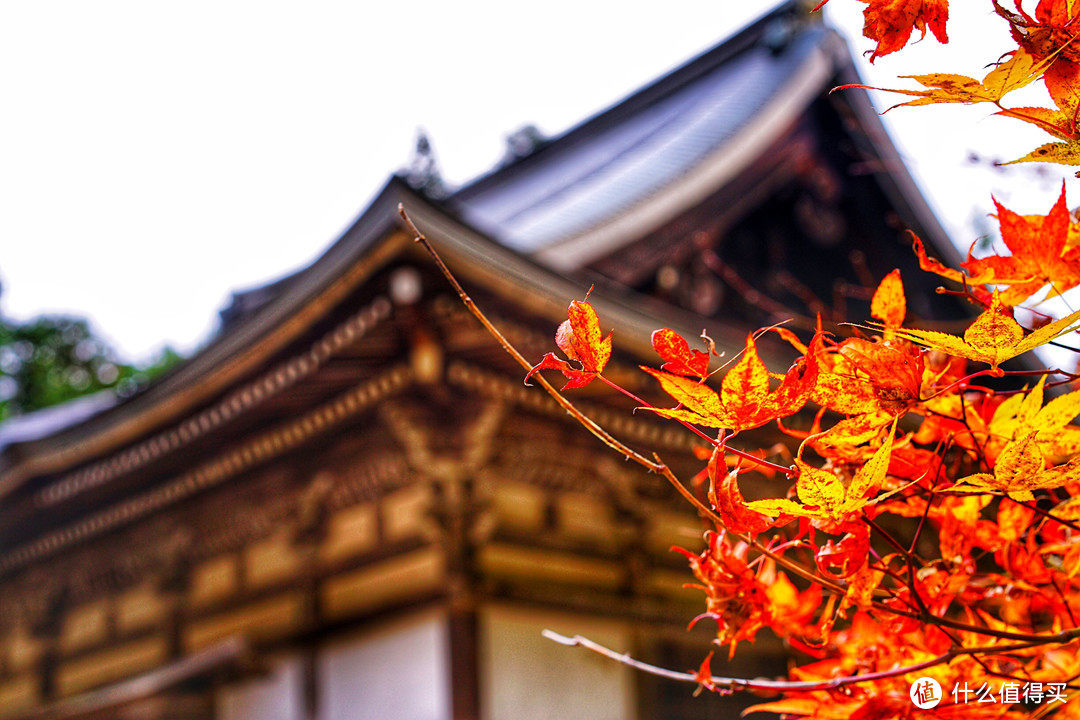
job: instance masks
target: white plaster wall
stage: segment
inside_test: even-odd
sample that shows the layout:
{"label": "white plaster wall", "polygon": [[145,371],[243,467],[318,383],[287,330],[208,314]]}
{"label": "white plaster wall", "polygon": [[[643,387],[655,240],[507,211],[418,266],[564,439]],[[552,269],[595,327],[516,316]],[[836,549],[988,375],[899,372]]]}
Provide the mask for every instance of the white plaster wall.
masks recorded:
{"label": "white plaster wall", "polygon": [[373,631],[331,644],[320,650],[317,659],[319,690],[319,720],[450,720],[450,686],[448,625],[444,613],[431,612],[388,623]]}
{"label": "white plaster wall", "polygon": [[303,708],[303,677],[302,662],[299,657],[291,656],[270,662],[271,672],[267,675],[224,687],[218,692],[218,720],[306,720]]}
{"label": "white plaster wall", "polygon": [[480,646],[482,709],[484,720],[564,720],[572,718],[587,718],[591,720],[631,720],[636,716],[631,671],[623,665],[577,648],[564,647],[541,636],[541,630],[547,628],[564,635],[580,634],[621,652],[629,650],[630,633],[627,624],[570,615],[493,605],[482,610]]}

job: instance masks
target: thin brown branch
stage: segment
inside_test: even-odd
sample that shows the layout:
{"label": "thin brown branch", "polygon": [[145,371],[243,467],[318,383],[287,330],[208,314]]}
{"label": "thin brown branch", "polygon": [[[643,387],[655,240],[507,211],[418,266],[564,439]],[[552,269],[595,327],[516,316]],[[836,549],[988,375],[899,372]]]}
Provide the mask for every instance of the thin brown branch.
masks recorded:
{"label": "thin brown branch", "polygon": [[[734,690],[760,690],[780,692],[804,692],[834,689],[843,686],[895,677],[943,664],[958,656],[982,654],[992,652],[998,653],[1015,651],[1037,646],[1039,643],[1019,643],[1007,646],[982,646],[966,648],[958,647],[922,662],[877,672],[835,677],[827,680],[815,681],[787,681],[758,678],[751,679],[720,676],[711,676],[708,681],[718,688]],[[580,647],[646,673],[682,682],[699,683],[699,678],[696,674],[671,670],[637,660],[625,653],[619,653],[580,635],[567,637],[546,629],[541,632],[545,638],[569,647]]]}
{"label": "thin brown branch", "polygon": [[[691,493],[655,452],[652,461],[644,457],[611,435],[582,412],[557,389],[541,376],[536,375],[537,381],[572,417],[613,450],[636,462],[651,471],[661,475],[704,517],[719,527],[726,527],[720,517]],[[414,235],[415,241],[423,246],[455,290],[467,308],[515,361],[526,370],[531,370],[532,366],[484,314],[465,291],[429,241],[410,219],[403,206],[399,204],[399,214]],[[731,532],[733,536],[745,542],[757,551],[775,561],[778,565],[807,580],[819,584],[833,592],[842,595],[846,593],[846,588],[771,550],[761,543],[745,534]]]}
{"label": "thin brown branch", "polygon": [[[484,314],[465,291],[427,239],[419,230],[405,211],[403,204],[399,204],[398,211],[403,220],[414,235],[414,241],[422,245],[432,258],[444,276],[451,284],[467,308],[510,356],[527,371],[532,369],[532,364],[516,349]],[[535,376],[538,382],[556,402],[590,432],[608,446],[633,461],[654,472],[661,472],[661,466],[653,462],[624,444],[579,410],[545,379],[539,374]]]}

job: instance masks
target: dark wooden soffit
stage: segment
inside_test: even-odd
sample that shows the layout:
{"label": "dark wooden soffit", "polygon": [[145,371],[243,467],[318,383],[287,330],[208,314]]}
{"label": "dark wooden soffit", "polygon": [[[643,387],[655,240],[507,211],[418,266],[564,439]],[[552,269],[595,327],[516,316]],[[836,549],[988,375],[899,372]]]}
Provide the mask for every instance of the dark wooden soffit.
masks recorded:
{"label": "dark wooden soffit", "polygon": [[[873,175],[907,227],[920,228],[924,235],[923,240],[944,263],[955,267],[964,260],[918,186],[888,133],[866,90],[851,89],[831,94],[838,104],[849,107],[855,119],[855,127],[848,129],[857,142],[861,140],[860,147],[875,164]],[[838,70],[837,79],[839,84],[859,84],[864,83],[853,61],[851,50],[845,41],[840,40],[832,49]]]}
{"label": "dark wooden soffit", "polygon": [[[264,366],[394,258],[406,253],[421,257],[424,252],[403,232],[396,208],[401,202],[421,229],[431,237],[446,261],[467,286],[486,289],[510,304],[551,322],[553,328],[565,318],[568,301],[585,296],[593,280],[556,273],[501,245],[459,221],[394,177],[357,221],[327,253],[307,269],[281,295],[158,384],[92,420],[36,441],[10,446],[0,458],[0,499],[33,477],[61,473],[117,451],[155,431],[182,420],[211,399],[232,388],[249,375]],[[590,299],[606,326],[619,329],[619,348],[649,362],[655,358],[649,340],[652,331],[666,325],[692,338],[706,329],[722,351],[738,352],[744,339],[740,332],[625,289],[599,284]]]}
{"label": "dark wooden soffit", "polygon": [[111,713],[131,704],[171,690],[189,681],[225,672],[243,672],[252,670],[254,663],[246,642],[237,636],[223,642],[142,675],[57,702],[14,716],[12,720],[69,720],[112,717]]}

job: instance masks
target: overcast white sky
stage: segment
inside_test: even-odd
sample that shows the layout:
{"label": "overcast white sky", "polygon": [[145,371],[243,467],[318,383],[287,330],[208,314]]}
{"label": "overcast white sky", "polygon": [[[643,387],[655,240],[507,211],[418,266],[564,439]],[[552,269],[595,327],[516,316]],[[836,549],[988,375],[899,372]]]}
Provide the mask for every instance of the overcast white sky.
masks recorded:
{"label": "overcast white sky", "polygon": [[[418,126],[428,130],[445,177],[458,184],[490,168],[502,154],[504,134],[533,122],[549,135],[558,133],[712,45],[768,6],[763,3],[675,0],[637,5],[557,0],[539,4],[495,2],[192,2],[188,3],[100,2],[19,3],[0,0],[0,313],[18,318],[57,312],[84,314],[129,359],[145,360],[167,342],[189,353],[209,335],[230,291],[259,284],[311,262],[349,224],[392,172],[408,162]],[[970,152],[1005,160],[1045,141],[1045,137],[976,107],[890,112],[906,156],[957,239],[966,245],[976,234],[970,223],[991,210],[990,193],[1022,212],[1046,212],[1067,169],[1045,165],[1045,173],[980,171],[965,161]],[[982,77],[981,66],[1009,48],[1003,23],[989,16],[989,3],[954,3],[952,37],[958,41],[969,23],[978,42],[945,55],[930,38],[905,57],[879,59],[872,83],[893,85],[895,72],[962,71]],[[871,46],[858,37],[862,3],[831,0],[828,19],[846,28],[861,52]],[[1002,149],[1003,135],[1016,145]],[[1070,189],[1070,206],[1080,202]]]}

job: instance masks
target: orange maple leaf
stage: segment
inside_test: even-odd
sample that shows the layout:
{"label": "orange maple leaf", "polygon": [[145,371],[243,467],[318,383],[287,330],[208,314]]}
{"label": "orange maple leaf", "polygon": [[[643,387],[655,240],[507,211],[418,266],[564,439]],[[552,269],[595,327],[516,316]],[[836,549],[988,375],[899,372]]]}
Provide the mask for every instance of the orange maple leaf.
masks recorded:
{"label": "orange maple leaf", "polygon": [[702,619],[708,618],[716,621],[718,626],[716,642],[721,645],[731,643],[730,654],[734,654],[738,641],[753,641],[757,632],[769,619],[769,599],[766,586],[761,582],[747,560],[749,546],[742,542],[732,545],[725,533],[707,532],[705,537],[708,547],[698,555],[681,548],[671,548],[686,557],[699,584],[688,584],[684,587],[700,589],[706,593],[706,611],[691,622],[691,627]]}
{"label": "orange maple leaf", "polygon": [[946,28],[948,17],[948,0],[861,0],[868,4],[864,11],[864,36],[877,42],[877,46],[870,57],[871,62],[882,56],[895,52],[903,48],[909,40],[913,30],[918,29],[924,38],[928,27],[940,43],[948,43]]}
{"label": "orange maple leaf", "polygon": [[662,416],[708,427],[729,429],[736,431],[758,427],[780,417],[785,417],[799,411],[807,401],[818,377],[818,356],[823,350],[823,335],[817,332],[804,356],[789,369],[776,389],[772,390],[770,384],[771,376],[757,352],[753,334],[749,334],[743,358],[723,377],[720,394],[702,383],[686,377],[642,366],[643,370],[657,378],[663,389],[681,405],[673,409],[645,408]]}
{"label": "orange maple leaf", "polygon": [[555,336],[556,344],[571,360],[575,360],[581,365],[577,367],[551,353],[547,353],[538,364],[532,367],[526,376],[525,381],[542,369],[558,369],[568,380],[563,389],[584,387],[603,371],[610,358],[612,347],[612,332],[604,337],[595,311],[587,301],[573,300],[568,307],[568,320],[559,325]]}
{"label": "orange maple leaf", "polygon": [[979,284],[1010,285],[1001,292],[1001,302],[1014,307],[1047,285],[1051,284],[1051,294],[1056,295],[1080,284],[1080,248],[1067,248],[1070,226],[1070,214],[1066,204],[1065,186],[1063,182],[1060,197],[1046,216],[1021,216],[1004,207],[995,199],[1002,238],[1012,255],[993,255],[978,259],[970,258],[962,264],[971,276],[970,282]]}
{"label": "orange maple leaf", "polygon": [[826,446],[858,445],[875,436],[896,417],[903,415],[919,402],[924,368],[923,351],[916,346],[897,337],[876,343],[860,338],[849,338],[841,343],[835,350],[822,358],[822,368],[811,398],[818,405],[849,416],[823,433],[819,432],[808,440],[820,454],[834,455]]}
{"label": "orange maple leaf", "polygon": [[966,276],[958,270],[948,267],[935,258],[929,257],[922,241],[917,235],[911,233],[913,240],[913,248],[918,258],[919,265],[922,270],[936,274],[946,279],[961,283],[965,282]]}

